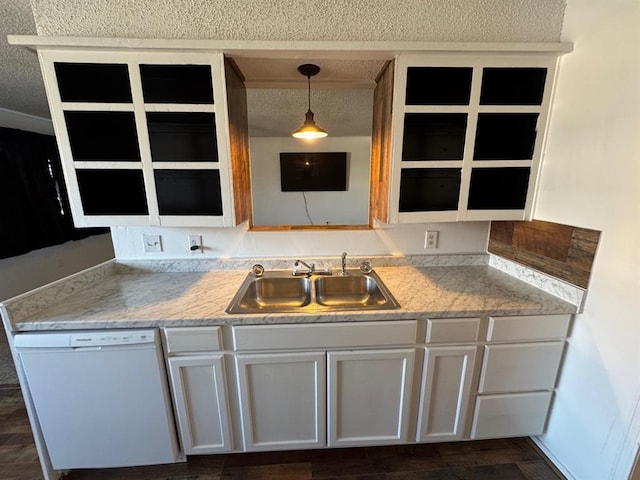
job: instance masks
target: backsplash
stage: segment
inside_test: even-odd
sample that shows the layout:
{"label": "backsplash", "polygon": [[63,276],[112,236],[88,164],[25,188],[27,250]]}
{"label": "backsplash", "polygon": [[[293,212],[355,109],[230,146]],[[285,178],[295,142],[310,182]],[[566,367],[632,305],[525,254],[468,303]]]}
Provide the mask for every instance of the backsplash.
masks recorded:
{"label": "backsplash", "polygon": [[534,220],[532,221],[495,221],[491,223],[488,248],[489,253],[495,254],[583,288],[587,288],[600,235],[599,231],[542,221]]}
{"label": "backsplash", "polygon": [[[404,224],[396,225],[376,224],[374,229],[352,230],[304,230],[248,231],[246,225],[225,228],[147,227],[115,227],[111,229],[116,259],[188,259],[241,258],[258,259],[290,257],[314,258],[332,256],[338,256],[345,251],[351,256],[382,255],[430,255],[485,254],[490,222],[451,222],[447,223]],[[143,252],[143,234],[160,235],[161,252]],[[201,235],[203,248],[202,253],[191,253],[189,249],[189,235]],[[426,230],[439,232],[437,248],[424,249]]]}

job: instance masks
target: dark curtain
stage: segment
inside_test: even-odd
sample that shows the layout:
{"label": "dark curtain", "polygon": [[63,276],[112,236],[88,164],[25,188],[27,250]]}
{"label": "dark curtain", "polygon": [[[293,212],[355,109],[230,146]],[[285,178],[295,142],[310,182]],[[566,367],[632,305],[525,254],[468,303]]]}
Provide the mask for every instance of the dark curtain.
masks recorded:
{"label": "dark curtain", "polygon": [[108,231],[107,229],[75,229],[71,218],[60,161],[54,137],[14,129],[0,128],[0,259],[20,255],[33,250],[63,243],[69,240],[80,239],[92,234]]}

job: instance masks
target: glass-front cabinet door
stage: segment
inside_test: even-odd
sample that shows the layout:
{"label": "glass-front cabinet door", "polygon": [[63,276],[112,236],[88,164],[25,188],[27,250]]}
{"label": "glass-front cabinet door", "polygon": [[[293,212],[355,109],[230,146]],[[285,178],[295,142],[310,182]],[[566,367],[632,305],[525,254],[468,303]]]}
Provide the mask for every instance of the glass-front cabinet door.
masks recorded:
{"label": "glass-front cabinet door", "polygon": [[440,221],[525,219],[530,213],[537,178],[557,55],[527,55],[478,53],[473,55],[453,54],[402,54],[397,57],[393,107],[393,128],[389,222],[394,223]]}
{"label": "glass-front cabinet door", "polygon": [[228,123],[224,60],[222,54],[77,51],[40,51],[40,55],[53,119],[64,168],[74,221],[79,226],[148,225],[182,226],[232,226],[235,222],[228,142]]}

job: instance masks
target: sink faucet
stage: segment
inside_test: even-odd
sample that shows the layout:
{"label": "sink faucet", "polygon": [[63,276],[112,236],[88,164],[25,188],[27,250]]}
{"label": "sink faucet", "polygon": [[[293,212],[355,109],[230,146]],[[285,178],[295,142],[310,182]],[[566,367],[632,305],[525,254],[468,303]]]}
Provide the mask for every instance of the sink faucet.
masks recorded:
{"label": "sink faucet", "polygon": [[346,262],[347,252],[343,252],[341,256],[341,268],[340,275],[343,276],[347,275],[346,268]]}
{"label": "sink faucet", "polygon": [[[293,274],[294,276],[299,275],[297,276],[306,275],[312,275],[315,271],[315,264],[313,263],[308,264],[305,262],[301,260],[295,260],[294,265]],[[305,271],[301,271],[297,268],[301,265],[302,265],[308,269]]]}

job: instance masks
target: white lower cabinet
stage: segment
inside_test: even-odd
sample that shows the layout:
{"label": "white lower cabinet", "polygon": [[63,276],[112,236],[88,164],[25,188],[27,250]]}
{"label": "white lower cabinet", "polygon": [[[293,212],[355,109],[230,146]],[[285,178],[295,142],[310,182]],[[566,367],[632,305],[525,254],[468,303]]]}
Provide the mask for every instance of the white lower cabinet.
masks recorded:
{"label": "white lower cabinet", "polygon": [[543,434],[563,351],[570,316],[557,315],[536,317],[456,318],[411,320],[182,328],[164,329],[164,343],[180,439],[186,455],[236,451],[265,451],[449,441]]}
{"label": "white lower cabinet", "polygon": [[536,435],[543,434],[545,426],[547,415],[552,397],[552,392],[548,391],[534,392],[486,395],[479,396],[475,406],[474,419],[470,438],[477,439]]}
{"label": "white lower cabinet", "polygon": [[418,420],[417,441],[426,442],[464,440],[472,388],[474,368],[477,346],[439,346],[425,348],[425,355]]}
{"label": "white lower cabinet", "polygon": [[317,448],[325,446],[325,352],[295,353],[239,354],[236,358],[242,429],[245,451]]}
{"label": "white lower cabinet", "polygon": [[564,341],[547,342],[495,345],[485,345],[484,357],[472,427],[471,438],[476,439],[543,434],[564,346]]}
{"label": "white lower cabinet", "polygon": [[484,352],[471,432],[471,439],[492,438],[543,434],[556,383],[570,320],[570,315],[552,315],[547,316],[505,317],[490,318],[487,336],[488,344],[484,346]]}
{"label": "white lower cabinet", "polygon": [[556,341],[552,342],[544,342],[485,346],[483,366],[479,387],[479,393],[490,393],[549,390],[554,388],[558,370],[564,346],[564,341]]}
{"label": "white lower cabinet", "polygon": [[415,349],[395,349],[337,352],[328,352],[328,446],[355,446],[406,443],[409,419]]}
{"label": "white lower cabinet", "polygon": [[412,320],[387,322],[359,322],[250,326],[233,327],[242,428],[245,450],[267,450],[349,446],[380,445],[407,442],[411,412],[417,322]]}
{"label": "white lower cabinet", "polygon": [[227,399],[224,358],[223,354],[204,354],[195,356],[184,356],[172,357],[168,359],[169,371],[180,437],[185,454],[204,454],[230,451],[232,448]]}

